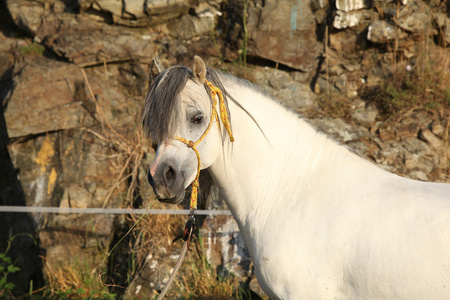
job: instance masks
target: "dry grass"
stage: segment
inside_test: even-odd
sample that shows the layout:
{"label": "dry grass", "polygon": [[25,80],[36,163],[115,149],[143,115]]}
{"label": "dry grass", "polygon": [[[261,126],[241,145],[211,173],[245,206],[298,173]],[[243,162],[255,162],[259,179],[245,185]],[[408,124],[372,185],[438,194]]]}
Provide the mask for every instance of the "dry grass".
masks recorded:
{"label": "dry grass", "polygon": [[391,72],[387,72],[384,83],[371,95],[371,99],[388,122],[395,122],[401,119],[407,114],[413,110],[422,110],[428,113],[429,115],[438,119],[447,119],[450,115],[450,63],[449,50],[435,45],[430,45],[418,55],[417,59],[414,63],[403,61],[398,62]]}
{"label": "dry grass", "polygon": [[[220,275],[215,268],[208,263],[201,238],[194,237],[194,239],[191,243],[191,251],[189,251],[173,284],[167,295],[167,299],[242,299],[246,296],[245,292],[240,287],[239,279],[231,274],[224,275]],[[139,222],[136,227],[130,234],[131,238],[126,246],[129,252],[133,254],[133,267],[129,269],[129,277],[134,278],[140,267],[149,262],[145,260],[149,254],[155,254],[162,248],[170,249],[174,247],[178,248],[181,242],[176,245],[172,245],[173,238],[181,234],[184,228],[187,218],[182,215],[146,215]],[[133,224],[138,221],[137,216],[130,216],[129,222]],[[164,208],[163,204],[156,203],[151,208]]]}
{"label": "dry grass", "polygon": [[324,115],[329,116],[335,118],[340,118],[346,120],[351,120],[351,114],[352,110],[350,101],[345,95],[332,93],[328,94],[324,93],[324,94],[319,95],[318,100],[317,98],[319,109],[320,107],[320,112],[312,112],[307,116],[312,117],[316,117]]}
{"label": "dry grass", "polygon": [[[182,233],[187,220],[187,217],[183,215],[145,215],[137,225],[135,230],[133,231],[134,241],[130,246],[136,254],[135,260],[137,265],[140,265],[144,262],[147,255],[152,250],[170,246],[174,238]],[[153,209],[159,209],[168,208],[156,201],[152,206]],[[131,215],[129,221],[134,224],[137,222],[137,217],[132,215]]]}
{"label": "dry grass", "polygon": [[202,238],[200,237],[193,243],[195,248],[189,254],[185,263],[184,271],[174,283],[175,286],[168,295],[171,299],[242,299],[247,296],[245,291],[240,288],[239,279],[232,274],[228,274],[222,275],[218,274],[217,269],[210,265],[207,260]]}
{"label": "dry grass", "polygon": [[97,267],[89,266],[87,262],[61,263],[57,265],[53,265],[46,261],[46,273],[48,278],[50,294],[49,297],[69,299],[77,299],[81,298],[90,299],[114,299],[115,295],[110,293],[105,285],[102,284],[102,277]]}
{"label": "dry grass", "polygon": [[[139,192],[139,169],[148,150],[140,126],[135,126],[134,131],[130,138],[126,137],[112,126],[95,96],[85,71],[81,69],[85,82],[96,108],[96,117],[99,122],[98,129],[87,128],[86,131],[94,136],[102,142],[103,146],[110,150],[112,155],[108,156],[117,171],[106,196],[102,201],[102,207],[107,207],[112,197],[125,190],[119,197],[123,198],[125,206],[133,207]],[[55,265],[46,260],[44,271],[49,284],[48,289],[43,291],[44,295],[49,293],[51,297],[60,298],[114,299],[116,295],[109,290],[123,291],[124,288],[105,283],[109,281],[103,265],[109,257],[105,257],[98,266],[91,265],[86,261],[79,261],[63,263]],[[163,224],[169,216],[144,216],[138,229],[140,233],[131,232],[132,239],[127,237],[127,241],[134,241],[135,246],[140,244],[141,231],[149,239],[153,239],[155,235],[146,232],[145,228],[151,228],[160,235],[171,236],[167,230],[160,230],[158,223]],[[145,250],[138,247],[134,250],[134,245],[128,245],[129,252],[136,253],[138,259],[145,255]],[[132,225],[138,223],[138,217],[131,216],[124,222]]]}
{"label": "dry grass", "polygon": [[139,126],[136,127],[132,139],[127,139],[114,128],[110,123],[98,102],[94,94],[89,81],[84,70],[81,69],[92,99],[95,102],[98,119],[101,125],[101,133],[92,129],[87,129],[87,131],[97,137],[113,150],[114,148],[116,155],[115,157],[120,166],[115,177],[115,181],[112,185],[103,201],[102,207],[106,207],[114,192],[126,181],[130,181],[127,191],[126,200],[128,204],[132,204],[138,182],[138,170],[147,149],[145,145],[142,128]]}

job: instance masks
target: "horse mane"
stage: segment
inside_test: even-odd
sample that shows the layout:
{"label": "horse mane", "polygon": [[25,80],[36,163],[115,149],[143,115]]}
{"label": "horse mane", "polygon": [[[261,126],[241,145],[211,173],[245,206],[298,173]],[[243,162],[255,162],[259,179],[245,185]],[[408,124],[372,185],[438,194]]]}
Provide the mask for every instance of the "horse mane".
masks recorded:
{"label": "horse mane", "polygon": [[[151,139],[153,143],[157,143],[165,139],[170,139],[174,137],[175,125],[180,116],[181,104],[179,94],[184,88],[189,79],[194,80],[194,76],[191,70],[183,66],[178,65],[168,68],[160,73],[151,84],[145,100],[144,108],[142,114],[142,121],[144,132],[147,137]],[[235,99],[228,93],[223,84],[220,77],[232,80],[236,83],[249,87],[259,93],[264,94],[262,91],[246,80],[242,80],[230,75],[225,74],[213,68],[207,68],[206,79],[221,90],[223,95],[230,123],[232,124],[231,116],[228,104],[228,98],[248,115],[258,127],[265,137],[265,134],[253,116]],[[204,87],[212,102],[211,92],[208,86],[204,83]]]}
{"label": "horse mane", "polygon": [[256,120],[249,111],[244,108],[241,104],[228,93],[220,81],[219,76],[229,79],[233,81],[238,84],[245,86],[262,95],[271,99],[275,99],[268,95],[263,91],[255,85],[247,80],[240,79],[236,77],[231,75],[225,74],[215,69],[208,68],[207,79],[215,85],[220,88],[220,89],[224,95],[227,111],[230,120],[230,124],[232,124],[231,119],[231,115],[228,108],[228,104],[227,99],[229,98],[236,105],[247,114],[259,129],[270,145],[270,142],[262,129]]}
{"label": "horse mane", "polygon": [[142,121],[144,132],[154,144],[167,138],[173,138],[176,122],[179,118],[180,114],[181,106],[178,95],[185,86],[188,79],[192,77],[192,72],[184,66],[173,66],[160,73],[151,84],[145,100],[144,108],[142,114]]}
{"label": "horse mane", "polygon": [[[179,119],[181,106],[179,95],[184,88],[189,79],[194,80],[193,72],[186,67],[177,65],[169,68],[160,73],[151,84],[145,100],[144,108],[142,114],[142,121],[144,132],[153,142],[158,142],[168,138],[173,138],[176,123]],[[228,114],[231,124],[231,118],[228,106],[228,99],[230,95],[226,90],[219,78],[223,74],[215,69],[207,68],[207,72],[206,79],[216,86],[222,91]],[[211,99],[211,92],[208,86],[204,84],[205,89]]]}

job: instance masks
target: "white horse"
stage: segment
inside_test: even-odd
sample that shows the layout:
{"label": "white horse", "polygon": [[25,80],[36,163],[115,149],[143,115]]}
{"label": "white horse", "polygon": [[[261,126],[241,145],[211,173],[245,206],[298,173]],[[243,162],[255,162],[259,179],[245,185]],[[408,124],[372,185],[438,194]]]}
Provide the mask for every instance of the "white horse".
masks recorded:
{"label": "white horse", "polygon": [[143,115],[144,128],[157,148],[156,157],[149,170],[149,180],[161,202],[178,203],[182,200],[186,189],[196,176],[198,159],[194,152],[176,137],[197,141],[211,122],[216,122],[211,109],[219,109],[211,103],[210,89],[205,83],[205,78],[221,89],[226,98],[235,141],[231,143],[221,121],[218,131],[215,124],[197,147],[201,160],[201,169],[208,170],[239,226],[254,264],[258,281],[265,292],[273,299],[450,299],[450,185],[415,181],[389,173],[360,157],[313,128],[308,122],[278,103],[250,83],[205,67],[204,62],[196,55],[192,71],[179,65],[160,72],[158,68],[146,99]]}

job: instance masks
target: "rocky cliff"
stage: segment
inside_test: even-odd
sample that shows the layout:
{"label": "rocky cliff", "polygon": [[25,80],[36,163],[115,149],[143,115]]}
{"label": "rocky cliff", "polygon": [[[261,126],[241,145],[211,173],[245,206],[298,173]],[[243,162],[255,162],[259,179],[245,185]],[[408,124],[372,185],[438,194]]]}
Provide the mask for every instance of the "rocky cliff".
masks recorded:
{"label": "rocky cliff", "polygon": [[[139,133],[139,114],[148,85],[148,64],[155,56],[164,68],[179,63],[190,65],[194,54],[202,56],[210,65],[244,77],[258,84],[291,108],[310,118],[314,125],[387,170],[416,179],[450,182],[449,155],[450,93],[449,87],[450,2],[413,0],[392,1],[360,0],[265,0],[215,0],[211,1],[193,0],[156,1],[136,0],[1,0],[0,5],[0,97],[2,104],[0,127],[1,169],[7,175],[0,185],[0,205],[54,206],[59,207],[145,207],[153,197],[145,181],[145,171],[154,153]],[[0,252],[4,252],[11,237],[22,232],[28,232],[36,243],[22,241],[22,251],[14,250],[14,257],[22,272],[11,278],[16,284],[15,294],[27,293],[30,281],[41,285],[41,265],[37,258],[39,247],[44,268],[82,261],[106,269],[103,260],[111,247],[131,223],[125,218],[105,214],[87,215],[34,213],[29,215],[1,213]],[[211,261],[245,277],[251,275],[251,267],[235,224],[228,219],[210,218],[205,221],[203,230]],[[128,294],[133,295],[160,289],[164,278],[160,267],[167,253],[161,248],[150,250],[143,264],[149,268],[135,277]],[[115,268],[130,258],[118,256],[109,262]],[[257,285],[252,280],[250,285],[257,291]]]}

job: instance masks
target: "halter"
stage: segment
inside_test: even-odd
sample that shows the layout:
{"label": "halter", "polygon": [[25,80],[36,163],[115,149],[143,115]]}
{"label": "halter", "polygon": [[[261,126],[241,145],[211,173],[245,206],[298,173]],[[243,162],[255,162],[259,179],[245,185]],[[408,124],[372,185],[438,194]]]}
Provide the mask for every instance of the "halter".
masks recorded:
{"label": "halter", "polygon": [[194,151],[197,157],[198,162],[197,169],[197,174],[194,180],[191,184],[192,188],[190,203],[191,217],[197,208],[197,203],[199,182],[198,181],[200,172],[201,164],[201,160],[200,155],[196,147],[206,136],[209,132],[211,128],[213,123],[218,120],[217,113],[215,107],[217,105],[217,101],[216,96],[218,96],[219,100],[220,117],[225,128],[230,138],[230,142],[234,142],[234,138],[232,132],[224,99],[222,93],[219,88],[213,85],[212,83],[205,79],[205,82],[211,91],[213,102],[213,106],[209,125],[199,139],[195,142],[186,139],[181,137],[175,137],[175,139],[185,144]]}

